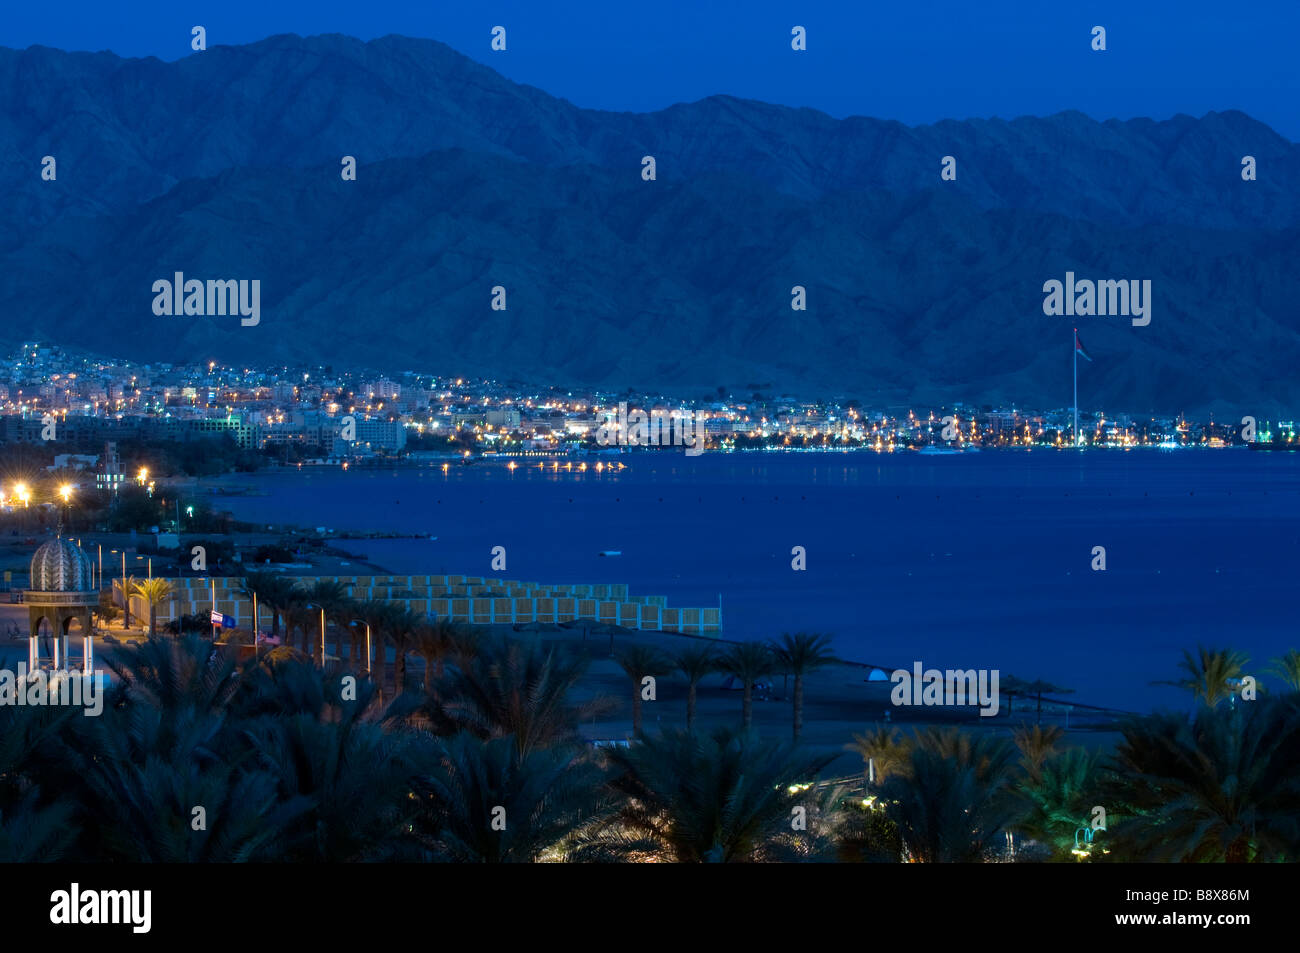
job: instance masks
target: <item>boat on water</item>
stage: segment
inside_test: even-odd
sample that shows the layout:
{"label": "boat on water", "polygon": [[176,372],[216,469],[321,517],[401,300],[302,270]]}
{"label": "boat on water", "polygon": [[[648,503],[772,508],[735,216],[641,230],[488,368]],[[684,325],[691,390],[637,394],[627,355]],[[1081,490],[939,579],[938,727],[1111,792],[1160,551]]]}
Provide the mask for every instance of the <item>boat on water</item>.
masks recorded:
{"label": "boat on water", "polygon": [[621,551],[615,550],[611,550],[607,551],[602,551],[597,554],[601,557],[608,557],[621,556]]}

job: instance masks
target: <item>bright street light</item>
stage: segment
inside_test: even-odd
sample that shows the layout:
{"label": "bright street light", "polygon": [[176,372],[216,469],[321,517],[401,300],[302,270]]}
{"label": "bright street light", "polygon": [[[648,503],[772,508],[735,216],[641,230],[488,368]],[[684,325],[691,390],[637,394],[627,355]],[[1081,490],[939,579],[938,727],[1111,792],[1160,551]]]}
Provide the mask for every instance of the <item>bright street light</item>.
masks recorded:
{"label": "bright street light", "polygon": [[354,627],[359,623],[365,626],[367,643],[366,648],[367,671],[368,675],[372,673],[371,650],[371,625],[363,620],[352,620],[349,624],[350,627]]}
{"label": "bright street light", "polygon": [[321,637],[321,655],[320,659],[322,668],[325,666],[326,622],[325,607],[308,603],[306,609],[319,609],[320,613]]}

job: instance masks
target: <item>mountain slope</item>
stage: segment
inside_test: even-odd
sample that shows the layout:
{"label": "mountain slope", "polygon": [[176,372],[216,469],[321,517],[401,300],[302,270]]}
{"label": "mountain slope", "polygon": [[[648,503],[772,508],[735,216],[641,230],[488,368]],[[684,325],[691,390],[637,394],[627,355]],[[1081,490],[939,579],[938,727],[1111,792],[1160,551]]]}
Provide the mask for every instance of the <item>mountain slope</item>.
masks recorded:
{"label": "mountain slope", "polygon": [[[878,399],[941,399],[969,393],[1055,406],[1068,401],[1070,318],[1043,315],[1041,282],[1073,269],[1080,278],[1138,277],[1153,280],[1153,317],[1147,328],[1118,317],[1077,318],[1097,362],[1086,367],[1085,390],[1098,405],[1171,409],[1300,399],[1295,301],[1300,279],[1291,267],[1298,240],[1164,226],[1121,228],[1019,210],[987,211],[940,188],[910,196],[845,193],[807,201],[729,176],[703,177],[689,183],[647,183],[591,167],[546,168],[454,150],[363,167],[357,182],[341,182],[330,166],[309,171],[244,170],[184,183],[130,215],[47,225],[40,240],[4,256],[0,304],[20,338],[59,328],[61,338],[111,352],[130,328],[132,356],[141,359],[302,359],[439,367],[445,371],[624,386],[705,387],[759,381]],[[177,271],[189,278],[260,278],[262,323],[247,329],[230,317],[154,317],[152,283]],[[807,287],[808,311],[791,311],[791,287]],[[490,310],[490,288],[507,288],[507,311]],[[1241,302],[1241,292],[1266,287],[1265,302]]]}
{"label": "mountain slope", "polygon": [[[0,51],[0,193],[8,227],[0,231],[0,345],[37,336],[141,359],[324,360],[539,380],[669,389],[762,384],[884,401],[1011,400],[1057,407],[1069,401],[1069,318],[1042,314],[1042,282],[1055,277],[1153,280],[1152,324],[1138,329],[1122,318],[1077,318],[1097,362],[1084,368],[1080,389],[1090,407],[1268,413],[1300,402],[1296,259],[1300,220],[1300,149],[1241,113],[1099,123],[1073,112],[1035,120],[946,122],[922,128],[717,97],[644,115],[590,111],[517,84],[431,40],[284,36],[243,47],[218,47],[174,63],[48,50]],[[262,288],[262,324],[244,329],[234,318],[154,317],[152,282],[181,270],[190,278],[259,278]],[[60,163],[56,182],[39,179],[39,157],[50,152]],[[1260,181],[1240,180],[1240,155],[1259,159]],[[958,157],[958,181],[940,182],[939,158]],[[359,159],[357,182],[339,179],[340,155]],[[642,181],[640,157],[657,156],[659,181]],[[508,289],[508,311],[488,309],[492,286]],[[808,312],[790,310],[792,286],[808,288]]]}

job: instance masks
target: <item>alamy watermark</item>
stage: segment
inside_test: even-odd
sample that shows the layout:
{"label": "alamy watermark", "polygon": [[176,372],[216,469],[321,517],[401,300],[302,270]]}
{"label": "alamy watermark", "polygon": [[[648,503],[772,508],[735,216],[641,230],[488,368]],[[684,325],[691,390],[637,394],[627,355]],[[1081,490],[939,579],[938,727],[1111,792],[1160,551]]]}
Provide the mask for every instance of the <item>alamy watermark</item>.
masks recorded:
{"label": "alamy watermark", "polygon": [[911,672],[904,669],[895,670],[889,679],[894,683],[890,700],[896,706],[962,706],[979,704],[981,717],[995,717],[999,709],[999,670],[953,670],[923,669],[922,662],[916,661]]}
{"label": "alamy watermark", "polygon": [[186,280],[182,272],[175,272],[173,280],[159,279],[151,285],[155,296],[153,303],[153,313],[158,316],[210,316],[241,315],[241,326],[251,327],[260,323],[260,279]]}
{"label": "alamy watermark", "polygon": [[706,439],[704,418],[690,410],[671,410],[653,409],[649,413],[639,410],[628,411],[627,402],[619,402],[617,413],[606,411],[603,422],[596,433],[596,443],[601,446],[640,446],[644,447],[683,446],[687,456],[697,456],[704,451]]}
{"label": "alamy watermark", "polygon": [[55,705],[84,707],[84,716],[93,717],[103,712],[103,688],[98,675],[67,671],[47,672],[41,668],[29,673],[26,662],[19,662],[17,670],[0,669],[0,706],[40,706]]}
{"label": "alamy watermark", "polygon": [[1052,278],[1043,284],[1043,313],[1050,316],[1132,316],[1132,326],[1143,327],[1151,323],[1151,279],[1113,280],[1107,279],[1095,281],[1088,279],[1076,280],[1074,272],[1067,271],[1064,283]]}
{"label": "alamy watermark", "polygon": [[51,895],[50,923],[57,925],[129,925],[136,934],[149,933],[151,928],[151,889],[105,890],[82,889],[80,883],[72,882],[68,890],[56,890]]}

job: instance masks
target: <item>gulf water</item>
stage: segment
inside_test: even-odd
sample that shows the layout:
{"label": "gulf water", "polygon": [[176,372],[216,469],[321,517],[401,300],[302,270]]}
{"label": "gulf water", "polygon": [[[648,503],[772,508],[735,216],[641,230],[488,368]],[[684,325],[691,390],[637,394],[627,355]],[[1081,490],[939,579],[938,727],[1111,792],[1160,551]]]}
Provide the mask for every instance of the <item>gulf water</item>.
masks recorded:
{"label": "gulf water", "polygon": [[[627,582],[634,594],[665,595],[670,606],[722,606],[726,638],[764,639],[799,630],[829,633],[841,657],[892,667],[987,668],[1075,688],[1074,701],[1132,710],[1187,707],[1186,693],[1149,683],[1175,677],[1182,649],[1202,644],[1240,648],[1252,658],[1248,671],[1264,678],[1268,661],[1300,643],[1296,574],[1300,561],[1300,455],[1229,450],[1139,451],[988,450],[975,454],[927,457],[910,452],[684,454],[665,450],[586,458],[586,472],[529,458],[483,460],[473,465],[382,470],[311,467],[229,478],[262,494],[214,499],[241,519],[418,535],[418,539],[351,541],[341,544],[396,573],[456,573],[549,583]],[[491,572],[492,549],[506,547],[507,571]],[[804,547],[806,570],[792,569],[794,547]],[[1105,549],[1105,570],[1094,569],[1096,546]]]}

